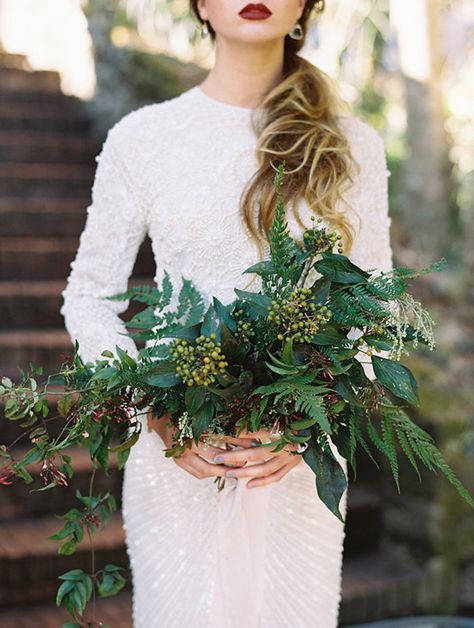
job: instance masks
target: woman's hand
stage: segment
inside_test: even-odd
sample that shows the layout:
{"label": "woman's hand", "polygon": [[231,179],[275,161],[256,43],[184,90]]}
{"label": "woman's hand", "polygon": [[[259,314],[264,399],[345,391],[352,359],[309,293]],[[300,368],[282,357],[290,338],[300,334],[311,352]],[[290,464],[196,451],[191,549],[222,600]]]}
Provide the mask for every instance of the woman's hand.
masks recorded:
{"label": "woman's hand", "polygon": [[[201,479],[212,477],[225,477],[228,467],[223,464],[217,464],[211,461],[223,453],[223,450],[217,447],[207,446],[200,442],[197,444],[193,441],[191,450],[187,448],[183,454],[178,457],[172,457],[176,464],[195,477]],[[167,448],[170,448],[173,444],[173,437],[176,427],[168,424],[170,418],[166,415],[159,418],[153,418],[151,412],[147,412],[147,421],[148,429],[154,429],[160,436]],[[251,448],[252,438],[226,438],[225,441],[242,447]]]}
{"label": "woman's hand", "polygon": [[[259,446],[237,451],[220,452],[213,458],[215,462],[234,467],[225,473],[224,477],[242,478],[247,477],[254,478],[247,483],[248,489],[269,484],[279,481],[294,467],[302,461],[302,455],[291,453],[296,450],[298,445],[287,444],[285,448],[277,452],[271,452],[271,446]],[[265,430],[253,433],[245,433],[245,438],[267,438],[271,435]],[[241,467],[248,462],[253,462],[250,466]]]}

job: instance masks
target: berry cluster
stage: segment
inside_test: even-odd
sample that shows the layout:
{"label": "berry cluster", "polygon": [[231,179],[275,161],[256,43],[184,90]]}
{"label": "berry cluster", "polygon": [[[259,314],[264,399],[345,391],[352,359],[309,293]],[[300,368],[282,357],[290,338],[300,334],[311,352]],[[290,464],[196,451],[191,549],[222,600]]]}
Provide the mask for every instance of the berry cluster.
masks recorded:
{"label": "berry cluster", "polygon": [[238,309],[233,313],[233,317],[236,321],[237,330],[236,331],[236,335],[237,339],[241,342],[248,342],[251,337],[255,336],[255,332],[252,328],[251,323],[244,318],[244,312],[242,309]]}
{"label": "berry cluster", "polygon": [[[324,252],[332,252],[336,248],[339,254],[343,254],[342,236],[335,231],[329,232],[324,228],[314,228],[304,231],[304,240],[305,248],[314,252],[315,253],[320,254]],[[319,218],[316,223],[321,223],[323,219]],[[311,220],[314,221],[315,217],[311,215]]]}
{"label": "berry cluster", "polygon": [[195,385],[206,386],[215,381],[217,372],[224,373],[228,363],[221,351],[221,342],[215,342],[216,335],[212,332],[208,338],[202,335],[197,338],[194,346],[184,339],[176,339],[173,344],[171,355],[176,363],[176,371],[183,381],[189,386]]}
{"label": "berry cluster", "polygon": [[332,313],[326,305],[316,304],[310,300],[311,290],[303,287],[293,291],[288,299],[280,301],[273,301],[269,309],[268,319],[275,323],[278,331],[277,336],[278,340],[282,340],[286,338],[291,338],[297,342],[310,342],[315,334],[328,323],[332,316]]}

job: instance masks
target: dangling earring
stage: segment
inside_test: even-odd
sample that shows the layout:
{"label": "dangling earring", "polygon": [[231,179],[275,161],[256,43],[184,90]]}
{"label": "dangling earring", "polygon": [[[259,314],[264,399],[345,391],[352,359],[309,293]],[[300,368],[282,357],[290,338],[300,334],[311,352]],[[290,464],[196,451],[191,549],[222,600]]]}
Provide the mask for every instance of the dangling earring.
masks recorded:
{"label": "dangling earring", "polygon": [[209,35],[209,31],[208,26],[206,21],[205,20],[201,28],[201,38],[207,38]]}
{"label": "dangling earring", "polygon": [[300,40],[303,38],[304,34],[303,28],[299,22],[298,21],[289,33],[289,35],[292,39],[296,40]]}

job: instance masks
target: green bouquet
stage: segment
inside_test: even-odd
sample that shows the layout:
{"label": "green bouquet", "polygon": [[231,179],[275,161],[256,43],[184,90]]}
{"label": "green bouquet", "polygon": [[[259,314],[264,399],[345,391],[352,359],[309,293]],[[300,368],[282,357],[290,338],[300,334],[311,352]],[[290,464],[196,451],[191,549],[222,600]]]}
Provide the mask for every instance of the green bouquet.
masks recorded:
{"label": "green bouquet", "polygon": [[[408,292],[409,283],[421,275],[444,268],[444,259],[421,271],[400,268],[380,273],[359,268],[343,255],[339,235],[324,228],[319,220],[304,232],[301,246],[289,235],[282,192],[283,174],[281,167],[275,177],[277,204],[269,235],[270,257],[243,271],[259,276],[262,285],[258,293],[235,289],[236,299],[227,305],[214,297],[208,305],[191,282],[184,277],[174,310],[171,305],[174,289],[167,272],[160,287],[140,286],[106,298],[113,300],[133,299],[146,307],[126,323],[129,337],[146,342],[136,359],[116,345],[114,354],[107,349],[96,362],[82,362],[77,341],[72,359],[39,386],[37,379],[43,369],[32,365],[17,384],[3,377],[0,394],[5,400],[5,418],[20,422],[23,432],[18,439],[29,440],[29,451],[16,461],[13,444],[0,446],[0,484],[11,484],[15,478],[31,484],[30,465],[41,463],[44,490],[67,484],[74,472],[68,450],[78,446],[88,448],[94,468],[109,471],[110,455],[118,455],[118,467],[122,468],[144,425],[137,415],[167,416],[174,427],[173,445],[164,452],[169,456],[178,456],[195,442],[267,430],[277,437],[261,444],[275,452],[291,444],[315,474],[317,494],[334,515],[343,520],[338,506],[348,481],[335,453],[345,458],[356,473],[355,452],[360,449],[377,462],[373,452],[386,456],[399,491],[398,455],[405,455],[419,476],[419,463],[431,471],[440,470],[474,509],[474,501],[443,458],[432,437],[411,419],[408,408],[419,404],[417,383],[411,371],[400,363],[401,356],[420,342],[434,349],[433,322],[428,312]],[[114,595],[125,583],[119,568],[110,565],[90,575],[76,569],[63,575],[56,602],[64,602],[78,626],[84,625],[84,610],[92,595]],[[80,506],[64,515],[65,524],[52,538],[61,543],[59,553],[72,554],[86,532],[91,536],[116,506],[111,494],[94,496],[92,480],[89,496],[78,495]],[[59,436],[51,436],[51,396],[60,398],[57,405],[63,426]],[[216,478],[219,489],[224,478]]]}

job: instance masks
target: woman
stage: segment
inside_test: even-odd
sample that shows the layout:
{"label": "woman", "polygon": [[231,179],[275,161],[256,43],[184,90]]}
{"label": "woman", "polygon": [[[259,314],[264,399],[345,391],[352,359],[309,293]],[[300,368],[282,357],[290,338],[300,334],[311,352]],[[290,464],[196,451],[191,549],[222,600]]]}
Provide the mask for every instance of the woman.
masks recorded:
{"label": "woman", "polygon": [[[192,10],[216,44],[216,63],[203,83],[168,101],[145,106],[125,116],[110,130],[100,154],[87,221],[69,277],[61,310],[71,337],[78,339],[83,359],[94,359],[117,344],[136,356],[137,349],[118,316],[129,305],[101,298],[125,290],[141,241],[149,233],[157,265],[155,281],[160,282],[165,268],[178,288],[183,277],[190,278],[205,296],[231,302],[234,287],[247,288],[248,276],[240,273],[267,252],[267,236],[274,206],[273,175],[284,158],[287,172],[284,183],[291,234],[298,238],[314,213],[342,234],[346,252],[361,267],[388,270],[391,266],[387,201],[387,171],[383,144],[376,132],[355,117],[339,115],[337,102],[323,73],[298,56],[311,12],[323,8],[317,0],[266,0],[265,4],[245,5],[245,0],[192,0]],[[317,498],[313,474],[300,455],[283,450],[275,454],[248,439],[236,440],[241,449],[227,452],[196,446],[179,459],[166,458],[162,450],[171,443],[172,433],[165,417],[149,419],[149,429],[145,428],[126,465],[123,494],[123,512],[134,587],[134,627],[143,628],[331,628],[337,625],[344,527]],[[225,489],[218,494],[213,478],[226,476]],[[340,509],[345,513],[346,493]]]}

